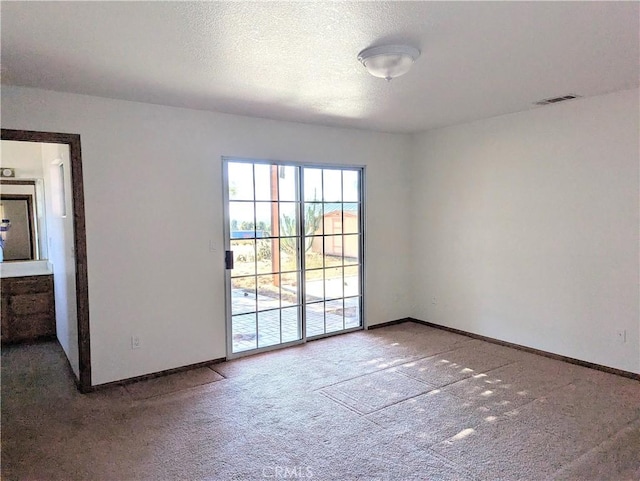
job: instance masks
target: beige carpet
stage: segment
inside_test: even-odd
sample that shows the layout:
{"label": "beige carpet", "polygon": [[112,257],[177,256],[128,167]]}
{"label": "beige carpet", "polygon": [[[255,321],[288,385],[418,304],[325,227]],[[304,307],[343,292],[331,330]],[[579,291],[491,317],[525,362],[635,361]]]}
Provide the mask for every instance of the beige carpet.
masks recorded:
{"label": "beige carpet", "polygon": [[232,480],[309,479],[327,481],[358,480],[640,480],[640,382],[556,361],[412,323],[407,323],[371,331],[353,333],[153,380],[83,395],[76,393],[59,346],[50,343],[2,348],[2,480]]}

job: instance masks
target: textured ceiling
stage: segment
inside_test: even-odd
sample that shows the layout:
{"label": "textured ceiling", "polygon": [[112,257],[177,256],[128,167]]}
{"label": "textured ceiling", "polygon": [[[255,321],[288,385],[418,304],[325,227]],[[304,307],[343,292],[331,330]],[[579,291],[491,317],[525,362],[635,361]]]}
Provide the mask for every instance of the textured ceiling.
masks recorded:
{"label": "textured ceiling", "polygon": [[[535,100],[571,93],[587,96],[636,87],[639,83],[639,2],[219,2],[1,2],[2,83],[293,121],[397,132],[413,132],[532,108]],[[368,46],[402,42],[418,47],[423,53],[407,76],[389,82],[369,76],[356,59],[358,52]]]}

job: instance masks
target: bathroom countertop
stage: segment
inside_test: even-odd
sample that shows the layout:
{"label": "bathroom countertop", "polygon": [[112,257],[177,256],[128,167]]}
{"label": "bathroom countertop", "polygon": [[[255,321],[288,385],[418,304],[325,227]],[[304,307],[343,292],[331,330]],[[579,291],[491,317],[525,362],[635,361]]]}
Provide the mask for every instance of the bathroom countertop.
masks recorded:
{"label": "bathroom countertop", "polygon": [[0,278],[19,277],[41,275],[48,275],[52,274],[51,264],[46,260],[40,260],[38,261],[20,261],[4,262],[0,263]]}

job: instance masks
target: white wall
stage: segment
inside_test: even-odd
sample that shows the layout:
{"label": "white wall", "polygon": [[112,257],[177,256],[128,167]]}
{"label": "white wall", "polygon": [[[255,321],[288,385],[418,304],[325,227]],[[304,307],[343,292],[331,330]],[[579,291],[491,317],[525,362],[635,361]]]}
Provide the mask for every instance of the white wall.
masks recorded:
{"label": "white wall", "polygon": [[[223,257],[222,156],[230,156],[321,163],[366,165],[367,210],[365,318],[370,325],[410,315],[409,244],[406,229],[409,224],[408,195],[410,142],[407,136],[305,125],[22,88],[2,86],[2,128],[80,133],[84,173],[93,385],[225,356],[225,303]],[[131,350],[130,336],[139,335],[142,348]],[[218,252],[209,252],[210,239],[218,246]]]}
{"label": "white wall", "polygon": [[41,150],[39,144],[30,142],[2,140],[1,143],[1,150],[0,165],[3,167],[15,168],[15,178],[32,179],[42,178],[42,165]]}
{"label": "white wall", "polygon": [[[625,370],[640,372],[638,261],[638,91],[620,92],[415,135],[414,142],[407,136],[305,125],[14,87],[2,87],[3,128],[80,133],[82,145],[87,223],[89,290],[93,383],[98,384],[225,356],[225,342],[221,156],[229,156],[367,166],[366,318],[369,325],[409,316]],[[616,343],[615,329],[627,330],[627,343]],[[142,348],[130,350],[130,335],[140,336]],[[218,246],[218,252],[209,252],[210,239]]]}
{"label": "white wall", "polygon": [[[41,163],[44,176],[46,212],[45,216],[48,236],[47,241],[50,262],[54,276],[54,284],[57,337],[67,356],[74,372],[79,378],[79,362],[77,332],[77,316],[75,272],[74,243],[71,189],[70,162],[68,145],[42,143],[37,145],[41,148]],[[64,179],[61,179],[59,167],[60,163],[64,165],[65,173]],[[61,184],[64,180],[64,195]],[[62,209],[63,202],[66,209]],[[66,212],[66,216],[61,215]]]}
{"label": "white wall", "polygon": [[[633,372],[640,373],[639,293],[639,98],[637,89],[594,97],[415,135],[411,185],[414,229],[412,253],[414,296],[413,317],[527,346]],[[616,340],[616,329],[626,330],[627,342],[619,345]]]}

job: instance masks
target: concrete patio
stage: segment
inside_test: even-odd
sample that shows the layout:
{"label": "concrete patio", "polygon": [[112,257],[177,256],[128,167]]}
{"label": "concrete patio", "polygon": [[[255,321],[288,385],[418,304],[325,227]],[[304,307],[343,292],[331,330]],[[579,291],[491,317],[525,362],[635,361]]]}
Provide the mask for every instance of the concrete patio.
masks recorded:
{"label": "concrete patio", "polygon": [[[235,312],[245,312],[244,314],[234,315],[232,319],[233,331],[233,353],[299,340],[301,336],[301,306],[293,305],[279,309],[279,299],[261,295],[249,294],[241,289],[233,289],[232,294],[232,300]],[[357,327],[361,324],[360,317],[360,297],[354,297],[306,304],[306,336],[311,337]],[[260,309],[265,309],[257,312],[249,312],[255,310],[256,300]]]}

